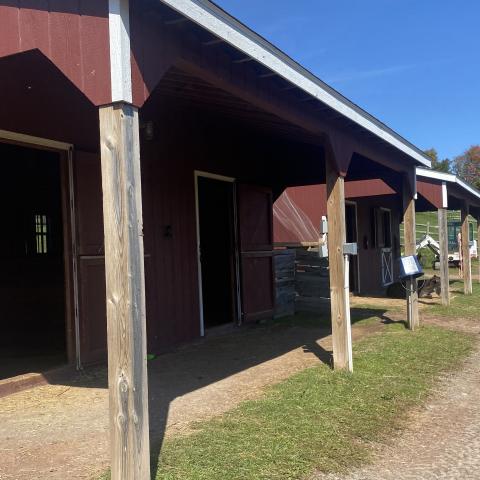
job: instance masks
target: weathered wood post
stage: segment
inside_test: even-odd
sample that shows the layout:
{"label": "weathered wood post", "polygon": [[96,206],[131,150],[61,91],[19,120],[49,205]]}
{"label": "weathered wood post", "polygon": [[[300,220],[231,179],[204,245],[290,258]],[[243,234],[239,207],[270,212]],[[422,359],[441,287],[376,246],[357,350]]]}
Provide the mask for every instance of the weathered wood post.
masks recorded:
{"label": "weathered wood post", "polygon": [[472,282],[471,259],[470,255],[469,238],[469,224],[468,220],[469,216],[469,208],[468,203],[464,202],[461,209],[461,218],[462,226],[461,224],[462,246],[463,275],[464,285],[464,291],[465,295],[470,295],[473,291]]}
{"label": "weathered wood post", "polygon": [[343,249],[346,239],[345,203],[344,178],[337,172],[332,153],[327,153],[326,164],[327,205],[328,227],[328,246],[332,326],[334,369],[353,371],[351,330],[348,291],[345,287],[346,271]]}
{"label": "weathered wood post", "polygon": [[440,269],[441,291],[441,300],[443,305],[447,306],[450,304],[449,283],[449,271],[448,248],[448,239],[447,216],[447,208],[439,208],[438,211],[439,241],[440,249]]}
{"label": "weathered wood post", "polygon": [[149,430],[147,376],[144,260],[138,110],[124,101],[100,108],[100,126],[105,253],[108,347],[108,361],[110,420],[111,480],[150,480]]}
{"label": "weathered wood post", "polygon": [[[404,215],[403,219],[404,223],[404,247],[406,256],[416,255],[416,230],[415,207],[415,196],[414,189],[409,178],[405,176],[403,180],[403,205]],[[417,279],[413,279],[407,283],[407,290],[406,294],[407,304],[407,318],[408,328],[412,330],[419,326]]]}

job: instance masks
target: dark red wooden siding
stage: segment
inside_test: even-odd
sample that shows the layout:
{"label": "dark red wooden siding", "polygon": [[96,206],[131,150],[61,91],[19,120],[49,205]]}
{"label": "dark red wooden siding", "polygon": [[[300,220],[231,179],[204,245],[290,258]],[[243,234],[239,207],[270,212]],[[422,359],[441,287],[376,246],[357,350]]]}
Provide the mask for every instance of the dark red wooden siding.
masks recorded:
{"label": "dark red wooden siding", "polygon": [[16,55],[0,58],[0,90],[2,94],[2,102],[0,110],[0,129],[71,143],[78,149],[93,151],[98,151],[99,139],[99,129],[98,110],[47,58],[37,51],[32,51]]}
{"label": "dark red wooden siding", "polygon": [[7,5],[0,5],[0,58],[27,51],[37,49],[60,69],[65,76],[96,105],[105,104],[111,102],[108,20],[108,0],[10,0]]}
{"label": "dark red wooden siding", "polygon": [[[310,185],[306,186],[287,188],[275,203],[281,211],[274,217],[274,243],[285,243],[318,242],[318,235],[313,231],[319,229],[321,218],[327,214],[326,195],[326,185]],[[395,194],[395,191],[379,178],[359,181],[350,181],[345,183],[345,195],[347,199],[360,198],[371,196],[382,196]],[[300,232],[298,228],[299,224],[309,222],[309,226],[304,225]],[[284,219],[280,218],[280,214],[290,218]]]}
{"label": "dark red wooden siding", "polygon": [[[355,201],[357,206],[358,239],[360,274],[360,293],[379,293],[383,291],[381,275],[381,250],[374,245],[372,234],[372,212],[374,208],[381,207],[392,209],[392,230],[394,253],[394,259],[400,255],[399,248],[400,241],[399,226],[401,219],[399,198],[391,188],[382,181],[374,179],[370,180],[346,182],[345,186],[346,198]],[[288,188],[276,203],[283,206],[287,203],[293,203],[294,207],[288,209],[288,207],[283,208],[281,213],[289,215],[290,223],[284,219],[281,221],[278,214],[274,218],[274,239],[276,243],[300,244],[304,242],[318,242],[318,235],[314,230],[319,228],[322,215],[326,215],[326,192],[325,185],[309,186]],[[301,230],[295,223],[303,223],[310,222],[312,228],[305,227]]]}
{"label": "dark red wooden siding", "polygon": [[[77,228],[80,300],[79,304],[82,362],[86,364],[106,360],[106,316],[105,293],[104,244],[100,155],[78,151],[75,155],[74,163]],[[169,344],[168,339],[162,343],[161,339],[165,339],[164,332],[159,333],[158,326],[157,298],[164,289],[158,288],[154,253],[156,248],[155,237],[152,227],[156,224],[153,218],[154,204],[152,197],[152,184],[155,180],[147,154],[142,166],[145,233],[145,264],[147,313],[150,351],[154,351]],[[175,338],[171,336],[170,343],[176,343]]]}
{"label": "dark red wooden siding", "polygon": [[238,188],[238,211],[241,257],[242,293],[242,313],[244,322],[248,322],[273,315],[274,302],[273,281],[273,247],[272,214],[272,194],[271,189],[250,185],[240,184]]}
{"label": "dark red wooden siding", "polygon": [[74,160],[75,192],[76,208],[78,261],[79,275],[79,302],[81,357],[82,363],[86,364],[106,360],[106,322],[104,249],[102,195],[100,155],[77,151]]}
{"label": "dark red wooden siding", "polygon": [[433,207],[432,209],[443,208],[442,184],[437,181],[430,181],[421,179],[417,177],[417,190],[418,194],[425,198]]}

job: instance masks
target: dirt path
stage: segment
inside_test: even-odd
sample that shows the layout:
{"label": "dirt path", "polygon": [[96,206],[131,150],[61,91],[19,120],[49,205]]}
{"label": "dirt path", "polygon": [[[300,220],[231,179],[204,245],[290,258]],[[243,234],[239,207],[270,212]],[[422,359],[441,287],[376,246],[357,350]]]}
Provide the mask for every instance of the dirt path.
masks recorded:
{"label": "dirt path", "polygon": [[[480,344],[462,370],[443,379],[424,408],[413,414],[408,428],[388,445],[377,446],[374,464],[345,476],[316,474],[311,480],[457,480],[475,480],[480,477]],[[462,330],[477,336],[480,334],[480,322],[475,319],[427,319],[425,322]]]}
{"label": "dirt path", "polygon": [[[171,354],[163,355],[149,365],[150,418],[153,454],[157,453],[163,436],[188,432],[193,422],[220,414],[234,407],[242,401],[259,396],[265,387],[278,382],[305,368],[326,360],[331,349],[331,338],[318,329],[295,327],[261,327],[214,339]],[[15,480],[50,479],[57,480],[95,478],[108,467],[108,437],[107,433],[108,405],[105,370],[101,369],[86,377],[77,380],[70,385],[46,385],[0,399],[0,480]],[[375,326],[353,326],[353,337],[357,339],[381,328],[379,324]]]}

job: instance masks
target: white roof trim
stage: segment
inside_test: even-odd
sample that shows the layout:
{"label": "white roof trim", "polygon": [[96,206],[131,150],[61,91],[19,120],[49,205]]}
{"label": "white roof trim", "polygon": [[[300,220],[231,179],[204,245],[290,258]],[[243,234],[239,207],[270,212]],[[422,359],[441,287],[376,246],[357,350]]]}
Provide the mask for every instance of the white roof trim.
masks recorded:
{"label": "white roof trim", "polygon": [[428,169],[417,167],[416,172],[417,176],[420,176],[434,179],[448,182],[452,182],[455,183],[455,180],[456,176],[452,174],[438,171],[430,169]]}
{"label": "white roof trim", "polygon": [[422,165],[430,167],[431,163],[419,149],[369,114],[354,104],[330,87],[263,38],[224,11],[209,0],[159,0],[223,40],[312,96],[406,154]]}
{"label": "white roof trim", "polygon": [[479,191],[455,175],[453,174],[436,171],[434,170],[417,167],[416,172],[417,176],[439,180],[443,182],[453,183],[456,184],[476,197],[480,199],[480,191]]}
{"label": "white roof trim", "polygon": [[109,33],[110,55],[111,86],[112,102],[123,102],[132,103],[132,87],[131,64],[130,39],[129,10],[129,0],[109,0]]}
{"label": "white roof trim", "polygon": [[456,183],[463,188],[468,191],[475,196],[480,199],[480,191],[477,190],[473,187],[468,184],[462,180],[460,178],[456,177]]}

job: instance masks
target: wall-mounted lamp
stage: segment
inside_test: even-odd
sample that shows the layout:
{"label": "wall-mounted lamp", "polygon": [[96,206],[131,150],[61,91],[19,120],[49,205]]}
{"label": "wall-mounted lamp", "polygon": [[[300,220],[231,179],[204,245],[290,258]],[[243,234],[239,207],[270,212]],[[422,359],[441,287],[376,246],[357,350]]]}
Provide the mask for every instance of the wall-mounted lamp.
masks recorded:
{"label": "wall-mounted lamp", "polygon": [[141,122],[140,129],[144,131],[144,136],[145,140],[150,141],[154,139],[154,122],[152,121]]}

